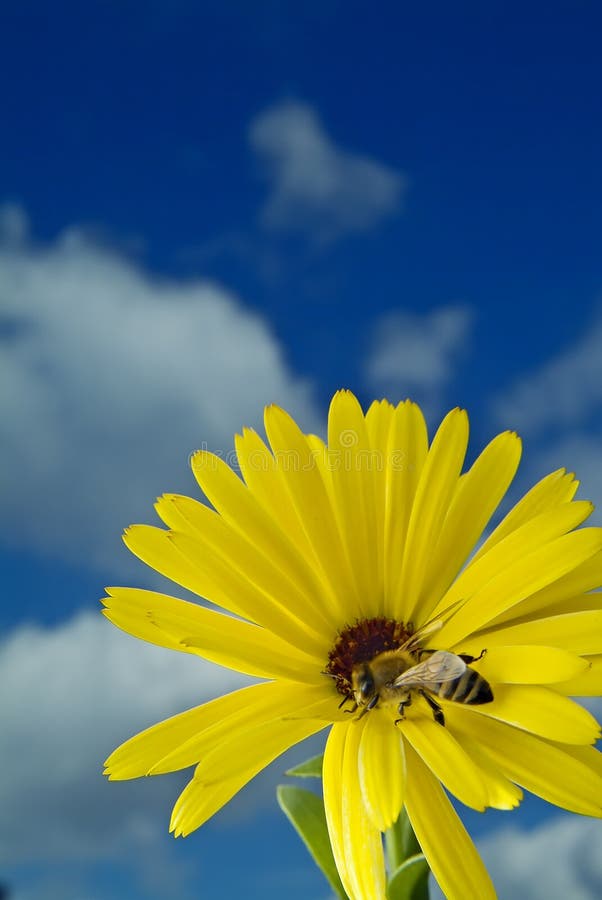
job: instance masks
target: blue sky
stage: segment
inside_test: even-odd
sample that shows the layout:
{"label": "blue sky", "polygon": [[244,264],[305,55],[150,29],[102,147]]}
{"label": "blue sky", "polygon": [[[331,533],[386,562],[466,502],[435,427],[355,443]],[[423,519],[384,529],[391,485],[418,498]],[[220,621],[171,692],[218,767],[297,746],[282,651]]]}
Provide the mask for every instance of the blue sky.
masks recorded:
{"label": "blue sky", "polygon": [[[0,608],[2,711],[0,797],[0,874],[18,900],[152,900],[168,896],[230,898],[244,888],[248,897],[326,900],[329,893],[274,804],[283,763],[257,780],[199,833],[177,842],[167,835],[168,814],[182,777],[122,785],[104,783],[97,773],[106,753],[135,730],[240,683],[232,674],[138,644],[102,621],[96,603],[106,583],[161,584],[122,548],[120,530],[132,521],[153,521],[152,502],[163,491],[195,491],[187,457],[199,445],[226,452],[242,424],[259,424],[264,403],[283,403],[306,427],[321,430],[332,391],[350,386],[366,405],[374,396],[414,397],[424,404],[431,424],[449,406],[466,406],[472,418],[472,456],[498,430],[515,427],[526,441],[516,492],[559,465],[578,471],[584,496],[602,503],[602,234],[600,6],[594,2],[382,4],[375,10],[360,2],[59,2],[51,5],[25,0],[0,12],[0,441],[3,463],[0,539],[4,602]],[[602,834],[598,826],[528,800],[518,813],[466,817],[494,870],[501,897],[593,899],[602,889]]]}

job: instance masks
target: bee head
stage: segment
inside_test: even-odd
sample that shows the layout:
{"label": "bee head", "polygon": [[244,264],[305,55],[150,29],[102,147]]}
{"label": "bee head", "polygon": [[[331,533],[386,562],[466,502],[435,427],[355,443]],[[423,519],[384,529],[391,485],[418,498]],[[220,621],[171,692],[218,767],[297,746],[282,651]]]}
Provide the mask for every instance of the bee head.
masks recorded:
{"label": "bee head", "polygon": [[352,680],[355,699],[359,706],[365,706],[374,698],[376,689],[373,675],[369,666],[367,663],[361,663],[352,671]]}

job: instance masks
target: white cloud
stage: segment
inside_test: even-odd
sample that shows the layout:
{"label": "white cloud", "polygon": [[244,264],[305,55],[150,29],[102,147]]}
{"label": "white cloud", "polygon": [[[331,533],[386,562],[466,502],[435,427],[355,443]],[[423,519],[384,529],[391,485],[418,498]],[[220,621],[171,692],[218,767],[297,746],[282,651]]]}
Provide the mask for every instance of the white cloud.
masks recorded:
{"label": "white cloud", "polygon": [[[169,812],[191,771],[124,782],[109,782],[101,775],[103,759],[118,745],[142,728],[252,681],[195,657],[149,645],[121,632],[99,615],[85,612],[54,628],[21,625],[0,644],[0,867],[17,900],[121,900],[134,896],[155,899],[176,896],[185,900],[196,898],[200,879],[209,893],[220,884],[220,872],[233,834],[244,834],[244,828],[256,827],[266,809],[275,810],[275,787],[286,768],[319,751],[315,743],[298,747],[259,776],[204,828],[211,833],[176,841],[168,833]],[[219,844],[225,848],[217,862],[206,849]],[[261,877],[260,863],[248,876],[251,885]]]}
{"label": "white cloud", "polygon": [[509,827],[501,829],[480,843],[480,849],[498,890],[499,900],[511,900],[518,897],[524,900],[597,900],[602,894],[602,829],[599,821],[575,816],[555,818],[530,831]]}
{"label": "white cloud", "polygon": [[264,319],[244,307],[233,295],[214,283],[159,280],[111,250],[101,247],[73,229],[48,247],[36,247],[26,240],[27,225],[23,212],[13,207],[4,210],[6,243],[0,245],[0,385],[0,442],[3,448],[3,471],[11,474],[2,480],[3,534],[5,541],[82,563],[114,565],[128,555],[120,552],[119,534],[124,524],[152,519],[153,497],[167,490],[195,490],[187,465],[188,453],[204,444],[217,451],[231,449],[233,434],[245,424],[260,425],[264,404],[275,401],[289,408],[306,427],[318,427],[309,384],[290,373],[278,342]]}
{"label": "white cloud", "polygon": [[405,185],[404,176],[381,163],[338,147],[324,130],[319,118],[310,106],[294,102],[286,102],[275,106],[260,114],[251,124],[250,137],[251,146],[266,165],[272,189],[263,211],[262,222],[270,229],[304,233],[317,242],[329,241],[347,234],[371,229],[386,217],[397,211]]}
{"label": "white cloud", "polygon": [[[15,900],[97,900],[135,896],[158,899],[174,895],[189,900],[196,896],[200,865],[209,884],[216,884],[219,876],[204,853],[202,839],[197,842],[199,861],[190,853],[193,848],[167,834],[170,810],[191,771],[121,783],[108,781],[101,775],[103,761],[117,745],[144,727],[247,683],[251,680],[186,654],[164,650],[126,636],[98,614],[82,613],[56,628],[20,626],[0,646],[0,866],[5,880],[15,889]],[[221,826],[253,814],[275,795],[272,783],[266,792],[264,780],[235,801],[226,815],[220,815]],[[107,877],[111,875],[125,887],[107,890]],[[96,873],[103,872],[103,882],[96,884]]]}
{"label": "white cloud", "polygon": [[523,433],[535,434],[550,426],[557,428],[577,427],[586,424],[591,417],[602,410],[602,317],[598,316],[589,326],[579,339],[568,346],[558,355],[519,379],[499,397],[494,407],[495,414],[502,425],[516,428]]}
{"label": "white cloud", "polygon": [[410,396],[432,411],[437,411],[442,401],[442,394],[453,378],[455,366],[466,351],[472,324],[472,313],[468,307],[456,305],[437,309],[423,315],[400,311],[387,314],[377,321],[371,337],[369,352],[365,364],[365,376],[370,388],[394,401]]}
{"label": "white cloud", "polygon": [[[602,831],[599,821],[567,814],[549,819],[528,831],[515,826],[507,826],[496,830],[477,844],[495,886],[499,900],[597,900],[602,894]],[[441,900],[443,895],[434,883],[431,892],[432,900]]]}
{"label": "white cloud", "polygon": [[110,783],[101,776],[103,761],[113,748],[140,729],[249,681],[241,676],[186,654],[178,654],[126,636],[98,614],[83,613],[57,627],[20,626],[0,647],[0,703],[2,726],[0,733],[0,861],[5,865],[36,861],[95,860],[122,856],[127,848],[153,845],[166,831],[169,812],[179,790],[171,778],[149,779],[125,785]]}

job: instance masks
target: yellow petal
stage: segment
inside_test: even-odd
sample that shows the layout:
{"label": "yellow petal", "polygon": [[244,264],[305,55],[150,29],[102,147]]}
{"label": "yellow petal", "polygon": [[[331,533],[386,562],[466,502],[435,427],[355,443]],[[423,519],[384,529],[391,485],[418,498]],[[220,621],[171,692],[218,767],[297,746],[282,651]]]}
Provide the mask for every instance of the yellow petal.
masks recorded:
{"label": "yellow petal", "polygon": [[404,552],[402,574],[393,598],[393,606],[397,618],[407,621],[412,620],[429,566],[430,555],[439,538],[445,517],[455,490],[466,451],[468,439],[468,419],[465,411],[455,408],[445,417],[434,438],[421,473],[410,515]]}
{"label": "yellow petal", "polygon": [[358,767],[362,796],[368,815],[374,826],[381,831],[387,830],[398,818],[402,807],[405,787],[405,761],[403,753],[403,742],[398,729],[394,727],[390,717],[373,713],[367,716],[359,747]]}
{"label": "yellow petal", "polygon": [[334,725],[327,741],[323,767],[324,802],[331,844],[341,879],[350,900],[385,900],[385,875],[384,858],[380,832],[370,821],[363,803],[358,774],[358,760],[360,740],[366,724],[365,720]]}
{"label": "yellow petal", "polygon": [[[245,481],[256,500],[266,511],[286,537],[287,567],[307,598],[314,598],[314,614],[323,619],[327,610],[337,609],[337,600],[332,586],[324,576],[298,513],[291,501],[283,474],[270,450],[253,430],[244,429],[242,435],[236,435],[235,442],[238,461]],[[314,435],[307,435],[307,441],[312,459],[322,476],[330,475],[321,465],[325,456],[325,444]],[[295,551],[291,557],[291,548]],[[270,545],[267,549],[270,556]]]}
{"label": "yellow petal", "polygon": [[457,575],[508,488],[516,472],[521,457],[521,441],[514,432],[506,432],[497,436],[483,451],[466,474],[462,475],[443,525],[438,542],[431,556],[429,572],[426,578],[420,603],[420,612],[415,614],[417,619],[425,619]]}
{"label": "yellow petal", "polygon": [[476,741],[500,770],[508,777],[532,793],[557,806],[585,815],[602,816],[602,778],[583,762],[576,758],[576,754],[592,749],[570,745],[560,747],[526,732],[484,716],[475,717],[467,707],[456,704],[452,709],[451,703],[446,710],[446,724],[461,741],[467,738]]}
{"label": "yellow petal", "polygon": [[172,581],[236,614],[253,621],[251,610],[243,611],[243,607],[235,602],[235,594],[229,597],[228,591],[211,583],[199,569],[184,558],[169,540],[168,533],[161,528],[145,525],[132,525],[124,531],[123,541],[131,552],[149,566]]}
{"label": "yellow petal", "polygon": [[[333,510],[336,510],[336,499],[333,482],[333,472],[335,464],[326,444],[320,437],[314,434],[307,434],[305,438],[313,460],[323,482],[328,498],[329,503]],[[310,556],[315,556],[313,549],[307,538],[307,534],[304,531],[304,537],[309,549],[308,552]]]}
{"label": "yellow petal", "polygon": [[[205,780],[205,766],[202,762],[197,768],[195,775],[178,798],[172,813],[170,829],[176,837],[187,835],[204,823],[260,771],[290,747],[323,728],[325,723],[309,720],[274,720],[263,727],[261,740],[258,740],[257,729],[246,730],[242,729],[236,734],[237,762],[235,773],[224,779],[219,779],[219,770],[213,773],[216,777]],[[232,744],[233,735],[227,744]],[[214,754],[211,761],[217,762]]]}
{"label": "yellow petal", "polygon": [[487,806],[502,810],[508,810],[518,807],[523,797],[523,791],[505,776],[476,741],[463,734],[461,737],[455,732],[454,737],[459,740],[464,750],[479,773],[487,791]]}
{"label": "yellow petal", "polygon": [[577,490],[579,483],[575,478],[573,473],[569,473],[563,468],[551,473],[531,488],[504,518],[487,539],[475,555],[474,560],[478,559],[505,537],[522,526],[530,520],[547,512],[557,505],[568,503],[572,500]]}
{"label": "yellow petal", "polygon": [[320,616],[319,604],[312,603],[316,596],[320,596],[321,587],[313,577],[312,569],[284,544],[280,549],[256,539],[251,531],[244,535],[229,525],[226,519],[204,504],[183,495],[165,494],[158,498],[155,507],[160,516],[170,529],[179,533],[185,533],[199,541],[207,541],[212,546],[223,543],[231,546],[234,553],[239,553],[242,546],[246,559],[250,556],[258,562],[259,570],[265,565],[265,558],[269,559],[271,566],[281,573],[280,577],[285,579],[294,586],[296,602],[310,608],[316,607],[316,613]]}
{"label": "yellow petal", "polygon": [[[252,710],[250,716],[241,717],[226,730],[222,729],[222,738],[203,755],[195,772],[195,779],[207,786],[236,777],[241,765],[241,754],[247,759],[255,752],[254,747],[260,748],[260,754],[280,746],[287,729],[294,735],[300,727],[305,736],[315,733],[331,724],[330,714],[335,706],[330,698],[325,698],[314,690],[302,691],[289,692],[288,705],[284,708],[275,706],[262,717]],[[296,742],[297,738],[287,746]]]}
{"label": "yellow petal", "polygon": [[428,437],[426,424],[420,408],[409,400],[398,404],[394,411],[386,447],[384,518],[384,572],[385,614],[393,618],[397,616],[402,597],[398,597],[398,588],[401,578],[408,525],[417,487],[428,452]]}
{"label": "yellow petal", "polygon": [[[476,630],[485,626],[496,616],[573,569],[586,559],[599,551],[602,546],[602,528],[586,528],[559,537],[512,562],[506,561],[504,567],[497,570],[483,586],[476,589],[452,619],[444,625],[438,636],[442,646],[451,646]],[[483,563],[497,551],[495,547],[488,556],[481,559]]]}
{"label": "yellow petal", "polygon": [[[343,778],[343,763],[346,739],[349,723],[336,723],[332,726],[327,740],[324,754],[322,775],[323,785],[324,805],[330,841],[337,869],[342,883],[348,896],[353,897],[354,883],[347,865],[343,832],[342,812]],[[354,867],[352,863],[351,870],[354,874]]]}
{"label": "yellow petal", "polygon": [[555,646],[580,655],[602,653],[602,610],[587,610],[539,619],[518,624],[483,630],[480,634],[461,640],[462,652],[478,655],[483,648],[489,649],[495,646],[522,645],[533,644],[547,646]]}
{"label": "yellow petal", "polygon": [[[379,401],[373,401],[366,414],[366,425],[368,432],[371,447],[381,451],[383,460],[385,460],[388,443],[388,436],[393,420],[395,407],[388,401],[383,399]],[[383,465],[379,470],[383,475],[386,467]]]}
{"label": "yellow petal", "polygon": [[286,598],[268,596],[252,579],[251,572],[243,571],[233,564],[226,541],[221,554],[217,544],[202,543],[183,533],[178,534],[149,526],[137,525],[126,530],[124,540],[129,549],[137,556],[157,571],[188,589],[234,613],[255,622],[321,658],[327,650],[329,640],[326,635],[320,636],[303,621],[282,605]]}
{"label": "yellow petal", "polygon": [[253,578],[270,593],[277,595],[285,594],[288,599],[287,606],[293,606],[327,627],[331,627],[331,622],[324,612],[324,599],[323,584],[315,579],[313,569],[293,554],[285,558],[280,554],[270,554],[267,545],[262,549],[259,542],[254,542],[228,525],[224,519],[206,506],[188,497],[173,494],[161,496],[155,505],[162,517],[176,533],[185,533],[199,542],[208,544],[212,551],[231,556],[239,563],[253,571]]}
{"label": "yellow petal", "polygon": [[358,768],[359,747],[365,720],[361,722],[352,722],[347,731],[343,764],[343,781],[342,808],[343,835],[347,865],[356,889],[354,900],[371,900],[385,896],[385,878],[384,857],[380,832],[370,821],[364,806],[360,786]]}
{"label": "yellow petal", "polygon": [[389,437],[394,417],[394,406],[385,400],[373,402],[366,414],[366,425],[370,447],[373,452],[374,464],[372,475],[374,487],[376,555],[376,567],[378,578],[376,593],[378,597],[379,612],[384,612],[384,599],[381,595],[384,589],[384,536],[386,508],[387,484],[389,465],[388,449]]}
{"label": "yellow petal", "polygon": [[116,625],[136,637],[167,648],[190,652],[232,669],[257,677],[268,678],[282,677],[288,679],[304,681],[323,681],[320,663],[266,630],[243,621],[161,593],[131,588],[107,588],[108,596],[103,599],[105,616]]}
{"label": "yellow petal", "polygon": [[[264,688],[263,693],[254,695],[246,707],[237,709],[191,737],[187,742],[175,747],[150,769],[148,774],[157,774],[182,768],[206,758],[218,745],[222,754],[234,735],[255,731],[255,740],[262,744],[263,738],[259,732],[264,725],[280,719],[288,721],[305,720],[309,717],[322,720],[322,727],[337,716],[337,699],[330,694],[330,687],[302,686],[295,682],[269,682],[269,689],[264,685],[254,686]],[[312,708],[311,716],[304,715],[304,709]],[[332,710],[332,716],[324,715],[327,710]]]}
{"label": "yellow petal", "polygon": [[[588,664],[580,656],[558,648],[534,645],[521,646],[499,646],[488,649],[483,659],[471,665],[489,682],[521,684],[550,684],[577,676],[588,668]],[[458,648],[459,653],[464,652]]]}
{"label": "yellow petal", "polygon": [[404,736],[439,781],[455,796],[466,805],[483,812],[487,804],[487,790],[478,770],[466,752],[445,727],[424,716],[404,719],[399,725]]}
{"label": "yellow petal", "polygon": [[[163,721],[132,737],[113,752],[105,763],[105,772],[111,780],[124,780],[145,775],[153,775],[174,771],[198,763],[199,759],[238,728],[243,730],[254,724],[295,715],[295,709],[312,704],[319,704],[323,699],[329,703],[328,690],[284,682],[268,682],[240,689]],[[336,697],[332,702],[333,712],[336,716]]]}
{"label": "yellow petal", "polygon": [[201,507],[201,512],[197,515],[203,515],[203,510],[214,515],[216,514],[205,505],[187,496],[170,493],[165,493],[157,498],[154,507],[157,514],[162,521],[170,530],[189,531],[193,533],[197,532],[194,521],[187,512],[186,507],[190,507],[195,515],[197,507]]}
{"label": "yellow petal", "polygon": [[[487,718],[492,717],[548,739],[562,742],[578,744],[593,744],[600,735],[600,727],[591,714],[569,698],[560,695],[548,688],[530,685],[496,684],[493,688],[494,700],[488,704],[469,706],[471,714]],[[444,703],[445,715],[452,704]]]}
{"label": "yellow petal", "polygon": [[[210,501],[227,524],[258,552],[287,576],[290,582],[297,584],[308,605],[312,603],[315,614],[320,615],[322,608],[328,608],[331,598],[330,592],[324,592],[321,579],[314,574],[314,561],[299,551],[291,541],[279,521],[274,519],[224,461],[205,451],[198,451],[193,457],[191,463],[194,475]],[[290,503],[283,479],[274,478],[273,486],[274,502],[290,508]],[[204,534],[207,515],[204,520],[200,519],[197,526]],[[288,461],[293,469],[300,464],[295,457]],[[289,511],[287,518],[293,515],[293,511]]]}
{"label": "yellow petal", "polygon": [[432,872],[447,900],[495,900],[495,891],[484,866],[473,844],[439,783],[412,748],[408,745],[406,752],[408,781],[406,807],[411,824]]}
{"label": "yellow petal", "polygon": [[[548,615],[571,611],[581,608],[586,608],[581,602],[577,603],[576,598],[580,601],[584,594],[602,585],[602,553],[597,553],[563,576],[497,617],[494,621],[496,625],[520,618]],[[599,602],[598,607],[602,604],[602,598],[598,595]]]}
{"label": "yellow petal", "polygon": [[245,482],[254,498],[279,526],[295,548],[302,548],[302,556],[312,555],[311,547],[294,509],[288,500],[286,486],[277,467],[276,461],[266,444],[254,430],[245,428],[242,435],[235,435],[235,445],[238,463]]}
{"label": "yellow petal", "polygon": [[547,603],[541,608],[528,613],[524,612],[523,608],[529,601],[519,604],[510,611],[511,618],[501,622],[502,617],[498,617],[491,625],[513,625],[543,617],[549,617],[587,610],[602,610],[602,592],[592,592],[588,593],[572,594],[570,596]]}
{"label": "yellow petal", "polygon": [[554,689],[563,694],[576,697],[583,696],[602,696],[602,653],[597,655],[587,656],[582,659],[586,667],[581,673],[572,678],[556,684],[554,684]]}
{"label": "yellow petal", "polygon": [[380,463],[370,445],[366,425],[362,410],[355,396],[349,391],[338,391],[333,397],[330,407],[328,421],[328,451],[338,463],[333,469],[332,478],[338,523],[360,598],[359,614],[365,616],[374,615],[378,610],[373,607],[373,597],[380,594],[381,573],[377,572],[377,536],[373,472]]}
{"label": "yellow petal", "polygon": [[[569,756],[583,764],[602,781],[602,753],[594,747],[577,746],[573,745],[569,746],[560,744],[553,744]],[[602,800],[598,798],[601,805],[602,805]]]}
{"label": "yellow petal", "polygon": [[[274,683],[266,683],[243,688],[169,718],[139,733],[121,745],[110,755],[105,764],[105,772],[111,780],[125,780],[149,774],[168,755],[215,725],[252,706],[262,707],[273,699],[279,700],[281,696],[278,687],[274,693]],[[173,771],[198,762],[199,755],[193,747],[182,763],[163,771]]]}
{"label": "yellow petal", "polygon": [[[486,554],[480,553],[473,558],[442,598],[436,608],[435,613],[443,610],[459,600],[471,598],[478,590],[483,588],[488,582],[514,565],[519,564],[534,552],[541,552],[550,542],[577,527],[592,510],[589,503],[578,501],[557,506],[529,520],[514,531],[493,545]],[[573,568],[580,564],[577,559]]]}
{"label": "yellow petal", "polygon": [[278,407],[268,406],[265,412],[265,425],[270,444],[287,489],[289,498],[296,511],[323,574],[333,588],[333,594],[338,602],[338,613],[343,621],[354,614],[353,610],[359,609],[360,599],[358,590],[341,537],[331,501],[308,441],[291,417]]}
{"label": "yellow petal", "polygon": [[259,556],[241,537],[229,529],[221,535],[218,528],[213,535],[208,527],[203,543],[188,534],[177,532],[169,532],[169,539],[185,559],[207,571],[223,572],[224,568],[232,572],[235,578],[242,580],[255,591],[256,617],[259,623],[293,641],[306,640],[308,645],[322,658],[327,651],[337,625],[324,623],[315,611],[312,604],[298,591],[293,583],[274,565],[270,566],[268,560]]}

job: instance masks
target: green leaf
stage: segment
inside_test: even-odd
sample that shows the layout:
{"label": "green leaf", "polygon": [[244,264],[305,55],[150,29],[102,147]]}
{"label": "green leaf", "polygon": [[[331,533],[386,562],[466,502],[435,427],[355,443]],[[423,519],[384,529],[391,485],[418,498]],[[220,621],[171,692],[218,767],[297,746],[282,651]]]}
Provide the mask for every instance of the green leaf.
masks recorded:
{"label": "green leaf", "polygon": [[387,900],[428,900],[429,896],[428,880],[429,872],[429,867],[424,855],[420,853],[405,860],[392,875],[387,886]]}
{"label": "green leaf", "polygon": [[286,771],[285,774],[289,776],[302,777],[314,777],[321,778],[322,774],[323,754],[319,754],[293,768]]}
{"label": "green leaf", "polygon": [[327,828],[325,813],[322,798],[310,791],[293,786],[282,785],[277,788],[277,796],[279,805],[298,833],[314,860],[325,876],[337,896],[343,900],[347,900],[347,895],[340,881],[333,855]]}

